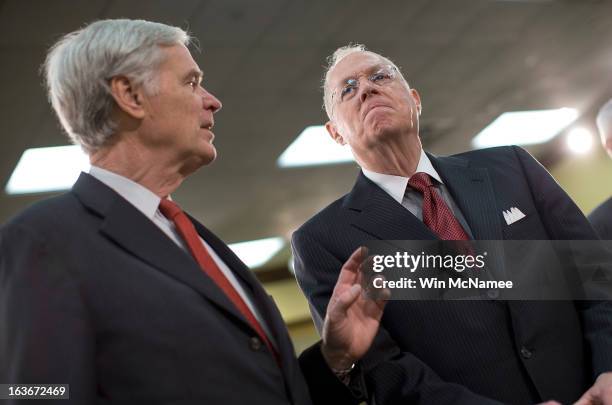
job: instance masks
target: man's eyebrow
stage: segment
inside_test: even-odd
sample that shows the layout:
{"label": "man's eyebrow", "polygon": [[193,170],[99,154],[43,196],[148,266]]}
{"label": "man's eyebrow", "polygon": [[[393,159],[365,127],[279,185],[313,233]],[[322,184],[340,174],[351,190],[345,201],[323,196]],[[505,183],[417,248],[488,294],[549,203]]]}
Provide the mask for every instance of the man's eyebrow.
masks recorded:
{"label": "man's eyebrow", "polygon": [[203,73],[201,70],[197,69],[193,69],[189,71],[184,77],[185,80],[193,78],[200,80],[203,78]]}

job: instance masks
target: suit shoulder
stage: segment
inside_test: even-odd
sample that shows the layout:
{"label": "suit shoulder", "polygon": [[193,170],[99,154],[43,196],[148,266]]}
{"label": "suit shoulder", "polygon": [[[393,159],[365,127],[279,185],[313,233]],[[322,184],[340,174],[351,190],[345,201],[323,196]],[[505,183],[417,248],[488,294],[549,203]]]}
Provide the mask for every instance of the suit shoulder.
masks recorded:
{"label": "suit shoulder", "polygon": [[589,215],[589,217],[593,215],[610,215],[612,212],[612,197],[610,197],[595,208]]}
{"label": "suit shoulder", "polygon": [[612,223],[612,196],[595,208],[588,216],[588,218],[591,222],[594,225],[602,223]]}
{"label": "suit shoulder", "polygon": [[327,232],[328,229],[337,224],[341,217],[340,213],[343,209],[344,200],[347,198],[347,194],[331,203],[317,213],[309,219],[294,232],[294,237],[298,234],[316,234],[322,232]]}
{"label": "suit shoulder", "polygon": [[465,159],[475,166],[481,166],[485,167],[510,165],[515,166],[518,164],[530,164],[535,163],[539,164],[535,158],[527,151],[521,147],[512,145],[513,146],[503,146],[474,150],[460,153],[450,156],[453,158]]}
{"label": "suit shoulder", "polygon": [[501,146],[479,149],[468,151],[463,152],[453,155],[453,157],[473,159],[482,158],[509,157],[516,157],[517,153],[530,155],[526,150],[519,146],[511,145],[507,146]]}
{"label": "suit shoulder", "polygon": [[20,228],[41,231],[51,228],[61,229],[70,219],[74,217],[75,211],[82,209],[75,196],[71,193],[66,193],[58,196],[52,197],[35,203],[8,219],[8,221],[0,226],[0,230],[7,233],[9,229]]}

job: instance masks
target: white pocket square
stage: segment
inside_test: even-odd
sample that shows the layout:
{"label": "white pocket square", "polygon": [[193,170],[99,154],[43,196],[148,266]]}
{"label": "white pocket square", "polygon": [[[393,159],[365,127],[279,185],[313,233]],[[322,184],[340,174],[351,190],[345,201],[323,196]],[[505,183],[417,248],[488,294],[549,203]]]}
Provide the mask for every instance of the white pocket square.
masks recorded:
{"label": "white pocket square", "polygon": [[503,213],[504,218],[508,226],[520,220],[525,217],[525,214],[521,212],[518,208],[514,207],[512,207],[508,210],[504,210]]}

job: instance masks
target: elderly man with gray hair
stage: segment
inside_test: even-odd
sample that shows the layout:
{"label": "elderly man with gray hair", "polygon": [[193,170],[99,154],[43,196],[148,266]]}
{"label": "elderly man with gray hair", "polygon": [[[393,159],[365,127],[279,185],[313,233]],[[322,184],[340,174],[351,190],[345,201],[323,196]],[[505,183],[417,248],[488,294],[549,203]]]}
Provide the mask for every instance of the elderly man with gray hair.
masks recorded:
{"label": "elderly man with gray hair", "polygon": [[[513,146],[472,151],[450,156],[436,156],[423,150],[419,132],[419,119],[422,112],[421,96],[405,79],[396,65],[388,58],[357,45],[339,48],[331,57],[324,81],[324,105],[329,118],[326,127],[334,142],[349,146],[361,170],[351,191],[325,208],[300,227],[292,236],[296,276],[315,313],[314,318],[323,318],[342,265],[356,247],[373,241],[454,240],[592,240],[598,237],[580,210],[543,167],[523,149]],[[612,404],[612,308],[609,301],[500,301],[489,293],[474,300],[442,301],[392,300],[387,305],[379,332],[372,347],[362,360],[368,389],[377,404],[531,404],[550,399],[571,403],[579,399],[580,404]],[[580,265],[579,258],[562,256],[549,266],[560,270],[562,262],[574,271]],[[464,95],[452,94],[459,104]]]}
{"label": "elderly man with gray hair", "polygon": [[[612,197],[610,197],[591,212],[588,217],[591,223],[598,233],[601,238],[607,240],[612,240]],[[609,99],[600,109],[596,118],[596,123],[600,134],[602,146],[612,159],[612,99]]]}
{"label": "elderly man with gray hair", "polygon": [[0,378],[3,399],[49,398],[53,391],[43,397],[38,390],[42,384],[69,384],[66,404],[138,403],[267,404],[355,403],[364,396],[357,362],[370,345],[378,327],[385,302],[366,300],[360,293],[358,268],[365,256],[359,248],[346,262],[327,311],[322,342],[306,350],[298,360],[278,309],[247,267],[218,237],[184,212],[170,196],[188,176],[215,159],[214,118],[222,103],[202,86],[203,73],[187,48],[191,38],[181,28],[140,20],[103,20],[66,35],[49,51],[45,66],[50,101],[68,135],[88,153],[92,167],[89,173],[82,173],[70,192],[39,202],[16,216],[0,229]]}

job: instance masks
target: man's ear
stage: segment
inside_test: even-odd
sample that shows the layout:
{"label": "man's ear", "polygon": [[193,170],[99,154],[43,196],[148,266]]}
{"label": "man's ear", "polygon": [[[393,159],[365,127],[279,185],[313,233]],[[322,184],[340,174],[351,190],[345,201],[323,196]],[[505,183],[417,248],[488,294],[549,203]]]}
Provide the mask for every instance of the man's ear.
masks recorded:
{"label": "man's ear", "polygon": [[343,137],[338,131],[338,130],[336,126],[332,121],[328,121],[325,125],[325,127],[332,139],[337,143],[341,145],[345,145],[346,141]]}
{"label": "man's ear", "polygon": [[415,102],[417,109],[419,117],[420,116],[422,111],[422,107],[420,95],[416,89],[412,88],[413,89],[410,89],[411,94]]}
{"label": "man's ear", "polygon": [[128,78],[124,76],[115,76],[110,81],[110,87],[111,93],[119,109],[123,111],[130,116],[137,119],[142,119],[145,115],[145,111],[143,107],[143,94],[141,86],[137,89]]}

